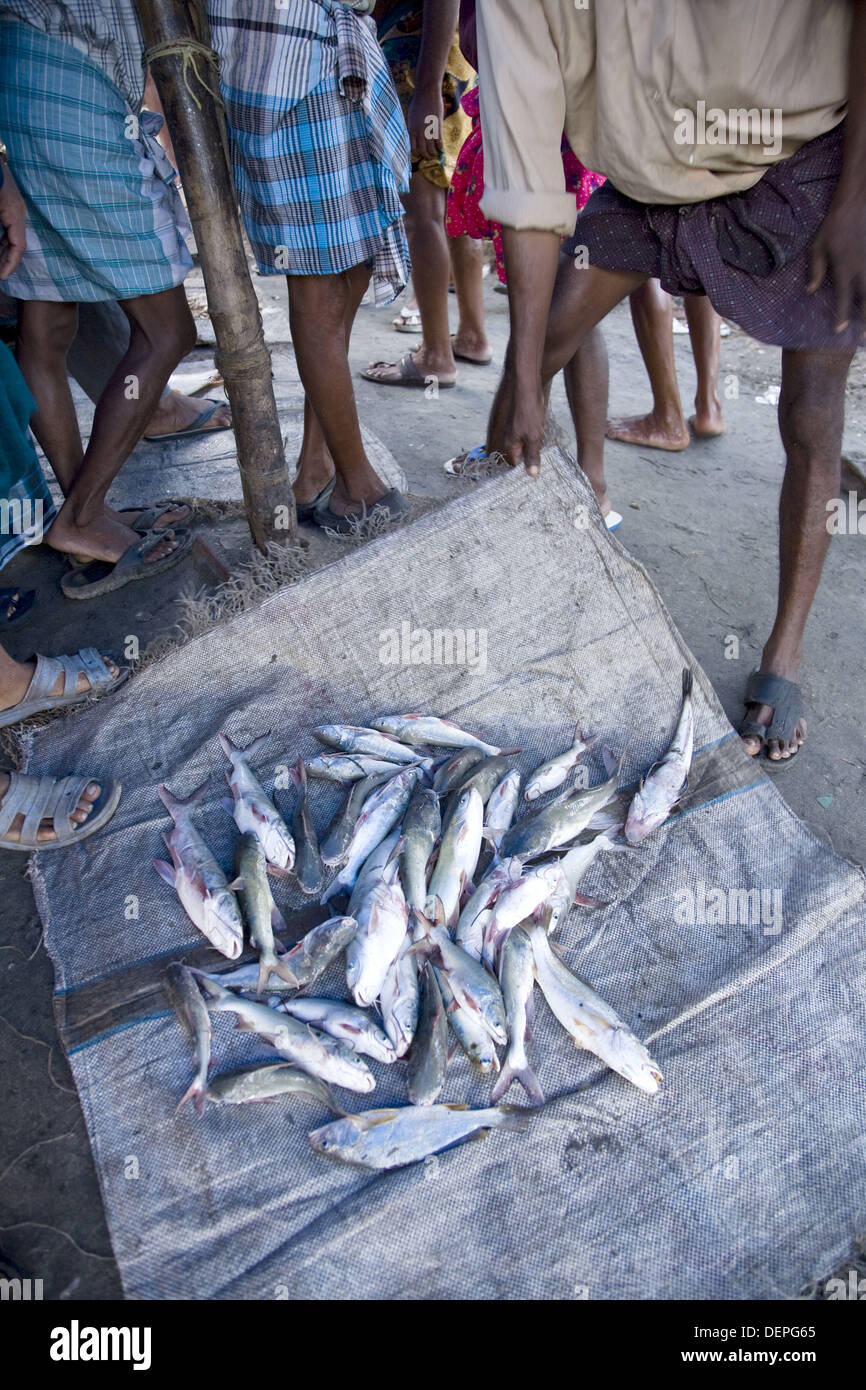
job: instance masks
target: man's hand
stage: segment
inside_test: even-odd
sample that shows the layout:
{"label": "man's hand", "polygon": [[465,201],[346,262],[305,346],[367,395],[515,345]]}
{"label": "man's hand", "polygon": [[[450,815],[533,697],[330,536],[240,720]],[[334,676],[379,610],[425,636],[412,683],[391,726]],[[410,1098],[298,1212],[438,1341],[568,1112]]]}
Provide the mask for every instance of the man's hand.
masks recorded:
{"label": "man's hand", "polygon": [[529,476],[538,476],[541,470],[540,455],[545,425],[546,414],[544,396],[541,391],[521,390],[517,386],[512,410],[505,436],[505,454],[511,466],[523,465]]}
{"label": "man's hand", "polygon": [[835,331],[841,332],[848,327],[853,310],[858,302],[861,313],[866,313],[866,201],[837,192],[810,248],[810,276],[807,292],[817,292],[829,270],[835,290]]}
{"label": "man's hand", "polygon": [[8,167],[3,168],[3,183],[0,189],[0,223],[5,233],[5,239],[0,245],[0,279],[7,279],[20,263],[26,246],[25,235],[26,212],[24,202]]}
{"label": "man's hand", "polygon": [[442,149],[442,129],[444,118],[444,107],[440,80],[439,85],[428,88],[416,87],[408,108],[406,120],[410,141],[412,158],[438,160]]}

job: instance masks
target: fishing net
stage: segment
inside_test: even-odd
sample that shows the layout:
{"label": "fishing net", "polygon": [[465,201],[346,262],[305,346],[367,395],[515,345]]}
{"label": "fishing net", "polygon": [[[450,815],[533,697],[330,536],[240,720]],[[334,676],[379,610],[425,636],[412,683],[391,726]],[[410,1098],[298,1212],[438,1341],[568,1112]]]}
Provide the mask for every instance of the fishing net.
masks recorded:
{"label": "fishing net", "polygon": [[[315,747],[310,727],[327,722],[361,723],[386,710],[439,712],[505,747],[520,746],[523,771],[570,744],[575,724],[601,736],[588,757],[593,781],[602,779],[601,745],[626,750],[625,776],[635,780],[666,747],[679,708],[681,667],[694,663],[645,573],[604,529],[586,484],[559,451],[548,451],[539,481],[516,473],[477,487],[436,512],[344,556],[149,667],[115,696],[38,734],[29,753],[30,772],[85,770],[123,780],[124,800],[108,830],[70,851],[39,857],[33,883],[56,973],[58,1023],[81,1097],[124,1289],[133,1298],[601,1298],[772,1299],[793,1296],[810,1277],[829,1272],[864,1226],[863,1076],[866,985],[863,875],[808,833],[738,743],[703,673],[695,667],[696,759],[683,811],[634,852],[599,856],[582,888],[607,905],[574,910],[559,934],[565,958],[650,1046],[666,1077],[651,1099],[573,1045],[537,993],[532,1053],[547,1100],[524,1134],[496,1133],[410,1168],[375,1176],[316,1156],[306,1134],[328,1117],[306,1101],[172,1113],[193,1072],[189,1045],[162,992],[163,966],[172,959],[217,963],[151,865],[168,822],[154,788],[163,779],[180,795],[211,779],[197,825],[228,868],[234,825],[219,802],[225,791],[219,729],[244,742],[270,729],[270,751],[257,765],[265,783]],[[214,1061],[222,1071],[274,1055],[222,1015],[214,1017]],[[452,1059],[442,1099],[485,1105],[491,1088],[460,1055]],[[378,1087],[370,1099],[338,1093],[350,1110],[405,1102],[405,1068],[373,1065]],[[295,936],[325,914],[278,884],[276,892]],[[317,823],[328,823],[341,793],[321,782],[312,788]]]}

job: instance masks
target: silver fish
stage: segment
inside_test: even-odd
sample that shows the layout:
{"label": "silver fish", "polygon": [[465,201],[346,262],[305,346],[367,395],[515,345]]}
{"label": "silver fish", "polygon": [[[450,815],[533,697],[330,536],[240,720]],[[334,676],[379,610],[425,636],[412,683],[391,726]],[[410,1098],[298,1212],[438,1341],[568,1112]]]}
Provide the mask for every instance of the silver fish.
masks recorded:
{"label": "silver fish", "polygon": [[[266,980],[261,989],[258,988],[259,974],[259,962],[251,962],[220,974],[198,970],[193,971],[198,977],[210,980],[225,987],[244,992],[268,995],[290,994],[296,992],[299,987],[296,981],[289,983],[287,979],[272,975]],[[285,957],[278,957],[282,964]]]}
{"label": "silver fish", "polygon": [[527,782],[524,794],[525,800],[530,802],[555,789],[562,785],[582,754],[590,745],[584,739],[580,726],[576,726],[573,745],[558,755],[538,766]]}
{"label": "silver fish", "polygon": [[196,1072],[192,1082],[176,1107],[176,1113],[192,1098],[197,1114],[203,1114],[210,1062],[212,1028],[207,1008],[192,971],[177,963],[172,963],[166,971],[165,988],[177,1016],[193,1045]]}
{"label": "silver fish", "polygon": [[454,926],[458,920],[461,895],[475,873],[481,849],[483,826],[483,801],[476,788],[470,788],[460,793],[451,819],[443,830],[438,857],[427,891],[426,915],[436,917],[441,908],[446,925]]}
{"label": "silver fish", "polygon": [[373,729],[391,735],[404,743],[456,748],[473,747],[492,755],[498,754],[501,750],[466,731],[453,722],[430,715],[412,714],[383,716],[371,722]]}
{"label": "silver fish", "polygon": [[313,983],[347,947],[357,931],[358,925],[354,918],[347,916],[335,916],[314,927],[281,958],[297,981],[299,987],[306,987]]}
{"label": "silver fish", "polygon": [[579,1047],[591,1051],[609,1066],[648,1094],[655,1094],[662,1079],[661,1071],[645,1047],[609,1006],[587,985],[571,972],[553,952],[544,927],[531,925],[529,932],[533,950],[535,975],[551,1010]]}
{"label": "silver fish", "polygon": [[449,1148],[480,1132],[487,1132],[495,1128],[518,1132],[524,1129],[528,1121],[527,1113],[506,1105],[475,1110],[460,1105],[440,1105],[373,1110],[338,1119],[310,1133],[309,1140],[314,1150],[325,1156],[373,1170],[387,1170],[420,1161],[433,1154]]}
{"label": "silver fish", "polygon": [[435,971],[448,1021],[463,1051],[474,1065],[484,1074],[499,1072],[499,1061],[494,1042],[486,1028],[474,1013],[462,1008],[451,990],[445,972]]}
{"label": "silver fish", "polygon": [[321,846],[321,856],[324,863],[329,866],[341,865],[347,854],[356,822],[366,800],[374,790],[396,774],[392,767],[388,772],[365,777],[351,783],[343,805],[338,811]]}
{"label": "silver fish", "polygon": [[203,981],[211,1012],[234,1012],[238,1017],[237,1030],[255,1033],[264,1039],[288,1060],[323,1081],[357,1092],[365,1093],[374,1089],[375,1079],[364,1062],[342,1043],[280,1011],[236,995],[203,976]]}
{"label": "silver fish", "polygon": [[322,898],[324,904],[334,897],[351,891],[363,864],[370,854],[402,818],[419,775],[416,767],[407,767],[371,795],[365,804],[356,824],[345,864]]}
{"label": "silver fish", "polygon": [[347,984],[356,1004],[361,1007],[368,1007],[378,998],[386,978],[403,945],[407,929],[408,913],[397,871],[396,856],[367,896],[359,913],[357,932],[347,947],[346,958],[346,974]]}
{"label": "silver fish", "polygon": [[536,1076],[527,1059],[526,1045],[532,1019],[532,996],[534,985],[534,957],[531,940],[522,928],[518,927],[510,932],[502,948],[499,975],[507,1012],[509,1044],[501,1074],[491,1093],[492,1103],[499,1101],[515,1080],[519,1081],[527,1095],[534,1104],[543,1104],[544,1096]]}
{"label": "silver fish", "polygon": [[460,1007],[474,1014],[483,1024],[495,1042],[503,1045],[507,1042],[506,1015],[504,1002],[498,981],[485,967],[452,941],[445,929],[414,913],[413,922],[424,929],[424,935],[413,948],[415,952],[427,956],[434,965],[443,972]]}
{"label": "silver fish", "polygon": [[381,759],[395,763],[414,763],[417,759],[417,753],[393,737],[365,727],[341,725],[327,725],[314,729],[313,734],[324,745],[343,752],[354,754],[366,754],[374,758]]}
{"label": "silver fish", "polygon": [[416,1031],[420,1006],[420,985],[416,956],[409,951],[412,943],[411,935],[407,933],[399,953],[387,973],[380,992],[379,1002],[384,1030],[394,1047],[398,1058],[406,1055]]}
{"label": "silver fish", "polygon": [[[347,754],[334,752],[318,754],[312,758],[305,760],[305,768],[309,776],[345,784],[355,782],[369,776],[382,774],[393,775],[399,766],[395,763],[361,754]],[[412,765],[425,766],[425,760],[418,760]]]}
{"label": "silver fish", "polygon": [[558,884],[561,876],[560,860],[554,859],[526,865],[520,878],[504,888],[497,898],[491,916],[486,925],[482,955],[482,961],[490,971],[495,969],[503,943],[511,930],[540,911]]}
{"label": "silver fish", "polygon": [[643,780],[629,807],[625,825],[625,838],[632,845],[638,844],[665,821],[686,787],[694,749],[694,730],[693,679],[692,672],[687,668],[683,670],[682,689],[683,696],[681,712],[672,741],[660,762],[655,765]]}
{"label": "silver fish", "polygon": [[559,860],[559,877],[553,891],[545,901],[546,915],[545,927],[549,935],[553,934],[573,907],[578,884],[599,853],[608,851],[627,852],[626,847],[613,843],[613,837],[621,827],[617,826],[595,836],[588,844],[576,846]]}
{"label": "silver fish", "polygon": [[513,751],[485,758],[467,771],[454,789],[452,796],[456,797],[461,792],[473,787],[478,791],[484,804],[488,801],[506,773],[512,770],[510,766],[514,755]]}
{"label": "silver fish", "polygon": [[336,1103],[329,1088],[325,1083],[287,1063],[276,1063],[248,1068],[232,1073],[224,1073],[213,1078],[207,1088],[206,1099],[219,1105],[241,1104],[273,1101],[288,1095],[299,1095],[316,1101],[336,1115],[346,1114]]}
{"label": "silver fish", "polygon": [[311,1023],[325,1033],[343,1042],[355,1052],[386,1064],[396,1061],[397,1053],[388,1037],[365,1012],[344,1002],[331,999],[303,996],[286,1000],[279,1005],[283,1011],[304,1022]]}
{"label": "silver fish", "polygon": [[320,893],[324,884],[325,872],[319,850],[317,833],[309,810],[306,773],[302,759],[298,758],[297,764],[290,774],[298,790],[298,798],[292,821],[292,833],[296,848],[294,871],[300,888],[305,894],[312,895]]}
{"label": "silver fish", "polygon": [[493,905],[502,891],[522,877],[524,870],[523,862],[516,857],[494,862],[462,909],[455,932],[455,940],[474,958],[481,960],[485,926]]}
{"label": "silver fish", "polygon": [[400,875],[408,907],[423,910],[426,900],[427,866],[440,833],[441,823],[439,800],[435,790],[416,786],[409,803],[403,821],[403,843],[400,862]]}
{"label": "silver fish", "polygon": [[395,855],[400,853],[401,837],[400,827],[397,827],[376,847],[365,861],[360,870],[347,905],[347,914],[357,918],[370,892],[382,878],[385,870]]}
{"label": "silver fish", "polygon": [[270,735],[264,734],[242,750],[226,733],[220,732],[219,742],[230,764],[227,780],[233,797],[233,804],[227,801],[226,805],[241,833],[252,832],[259,838],[272,871],[286,876],[294,866],[295,846],[291,833],[282,816],[249,766],[249,761],[267,742]]}
{"label": "silver fish", "polygon": [[192,823],[191,816],[203,797],[207,784],[205,784],[186,799],[174,797],[165,785],[159,785],[157,792],[170,814],[174,823],[171,833],[164,838],[172,858],[172,865],[163,860],[154,860],[154,867],[162,878],[174,887],[184,909],[192,922],[223,955],[234,960],[241,954],[243,943],[243,925],[237,901],[222,869]]}
{"label": "silver fish", "polygon": [[521,775],[518,769],[511,769],[505,775],[492,792],[485,805],[485,816],[484,835],[491,843],[497,855],[503,837],[513,822],[519,802]]}
{"label": "silver fish", "polygon": [[433,788],[440,796],[444,796],[451,792],[472,768],[485,756],[481,749],[475,748],[468,748],[457,751],[450,757],[437,769],[433,779]]}
{"label": "silver fish", "polygon": [[421,1000],[417,1027],[407,1059],[408,1069],[408,1093],[411,1105],[428,1106],[435,1102],[444,1086],[447,1063],[448,1025],[441,995],[432,966],[428,962],[421,974]]}
{"label": "silver fish", "polygon": [[286,925],[273,899],[267,877],[265,852],[258,838],[250,832],[246,832],[238,838],[235,850],[235,869],[242,912],[251,940],[259,954],[259,966],[256,991],[262,993],[272,973],[276,974],[289,986],[297,987],[297,981],[290,970],[277,955],[275,947],[274,930],[286,930]]}
{"label": "silver fish", "polygon": [[603,808],[616,794],[624,756],[606,781],[590,788],[571,793],[531,816],[519,820],[504,836],[500,844],[500,854],[504,856],[517,855],[525,859],[535,857],[577,838],[595,814]]}

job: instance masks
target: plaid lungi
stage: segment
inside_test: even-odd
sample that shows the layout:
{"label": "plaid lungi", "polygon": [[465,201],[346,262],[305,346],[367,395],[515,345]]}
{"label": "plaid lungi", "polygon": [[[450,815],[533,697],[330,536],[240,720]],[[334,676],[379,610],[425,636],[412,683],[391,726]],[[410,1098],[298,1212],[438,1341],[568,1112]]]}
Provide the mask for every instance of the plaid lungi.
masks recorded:
{"label": "plaid lungi", "polygon": [[6,292],[21,299],[72,302],[126,299],[156,293],[181,284],[193,263],[184,239],[190,228],[175,183],[175,174],[155,136],[162,119],[152,113],[133,114],[121,93],[101,70],[74,46],[19,21],[0,22],[0,130],[8,147],[10,164],[27,206],[27,249],[20,266],[5,283]]}
{"label": "plaid lungi", "polygon": [[24,546],[40,543],[56,514],[56,509],[43,474],[30,433],[30,419],[36,408],[34,399],[8,347],[0,341],[0,571]]}
{"label": "plaid lungi", "polygon": [[276,8],[271,0],[207,0],[211,40],[220,57],[220,88],[226,108],[236,186],[246,231],[261,274],[320,275],[340,273],[364,262],[371,266],[376,303],[389,303],[408,281],[409,263],[400,193],[408,191],[409,147],[399,103],[371,21],[333,0],[295,0],[289,10]]}
{"label": "plaid lungi", "polygon": [[577,220],[574,235],[564,243],[564,251],[572,256],[583,247],[589,264],[613,271],[637,271],[659,279],[668,292],[706,294],[717,311],[759,341],[792,350],[825,349],[848,353],[863,345],[865,306],[855,306],[847,329],[835,332],[835,288],[829,273],[817,291],[808,295],[810,245],[829,208],[841,171],[843,128],[839,126],[803,145],[795,154],[771,166],[758,182],[745,191],[683,206],[638,203],[617,191],[610,179],[593,193]]}

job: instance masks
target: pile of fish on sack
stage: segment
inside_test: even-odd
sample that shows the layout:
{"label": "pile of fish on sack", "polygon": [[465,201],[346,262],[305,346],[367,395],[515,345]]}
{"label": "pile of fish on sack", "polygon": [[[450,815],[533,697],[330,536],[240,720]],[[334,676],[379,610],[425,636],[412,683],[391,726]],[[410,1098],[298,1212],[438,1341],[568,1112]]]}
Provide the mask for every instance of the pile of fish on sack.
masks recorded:
{"label": "pile of fish on sack", "polygon": [[[173,863],[154,861],[196,926],[231,961],[240,956],[245,929],[259,960],[218,975],[175,964],[167,972],[167,990],[195,1049],[195,1077],[179,1104],[237,1104],[298,1095],[317,1101],[338,1117],[308,1136],[316,1152],[373,1170],[413,1163],[491,1128],[523,1129],[531,1110],[498,1103],[516,1080],[535,1106],[545,1100],[527,1054],[535,982],[570,1038],[649,1095],[657,1091],[662,1075],[646,1048],[606,1002],[568,969],[550,940],[575,903],[593,904],[579,895],[579,883],[599,853],[635,846],[666,820],[686,786],[693,749],[692,676],[685,670],[681,713],[669,749],[641,782],[621,825],[604,809],[617,795],[622,764],[605,748],[607,779],[591,787],[567,785],[589,743],[577,732],[574,745],[536,769],[523,789],[513,759],[520,750],[503,751],[436,715],[390,715],[365,728],[332,724],[313,731],[326,751],[293,769],[297,804],[289,827],[248,764],[267,736],[243,750],[221,733],[232,799],[225,802],[239,829],[231,883],[192,822],[204,787],[183,801],[158,788],[174,824],[166,840]],[[238,1027],[266,1041],[282,1061],[210,1078],[211,1012],[235,1013]],[[286,951],[277,944],[284,925],[268,879],[290,876],[325,905],[347,898],[344,913],[329,917]],[[367,1058],[390,1065],[405,1058],[409,1105],[349,1114],[332,1098],[331,1086],[362,1094],[375,1088]],[[457,1046],[494,1082],[488,1109],[440,1103],[450,1049]],[[346,798],[320,845],[309,806],[308,775],[345,785]],[[350,1000],[318,997],[312,986],[342,955]],[[584,830],[603,826],[589,842],[576,843]],[[326,867],[338,870],[325,892]],[[533,804],[555,792],[540,810]]]}

